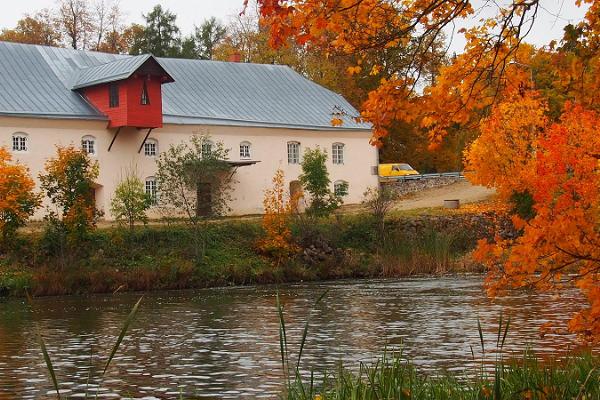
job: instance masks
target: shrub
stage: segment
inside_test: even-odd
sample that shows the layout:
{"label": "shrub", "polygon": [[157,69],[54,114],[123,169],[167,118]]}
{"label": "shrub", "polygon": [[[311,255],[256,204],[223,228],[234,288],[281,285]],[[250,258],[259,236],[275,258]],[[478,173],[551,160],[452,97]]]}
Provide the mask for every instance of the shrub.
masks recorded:
{"label": "shrub", "polygon": [[147,209],[151,206],[153,200],[150,195],[145,192],[144,184],[133,170],[129,170],[124,178],[118,185],[115,191],[115,196],[111,202],[111,212],[117,221],[121,222],[125,221],[129,226],[130,230],[134,230],[134,225],[137,220],[146,223],[148,219],[146,213]]}
{"label": "shrub", "polygon": [[302,169],[302,173],[299,178],[305,191],[310,195],[310,203],[306,210],[307,215],[318,217],[327,217],[343,203],[343,197],[347,194],[348,190],[347,184],[339,186],[335,193],[330,190],[331,183],[326,165],[327,157],[327,153],[318,148],[314,149],[307,148],[303,157],[301,165]]}
{"label": "shrub", "polygon": [[292,242],[292,234],[289,226],[292,214],[297,207],[297,198],[291,198],[286,195],[284,187],[284,172],[279,168],[272,180],[273,188],[266,190],[263,202],[264,208],[264,214],[262,220],[262,225],[265,231],[265,235],[259,242],[259,249],[263,252],[268,254],[276,260],[276,265],[278,266],[296,252],[297,248]]}
{"label": "shrub", "polygon": [[382,244],[385,240],[385,219],[387,215],[392,208],[395,202],[398,198],[397,192],[393,189],[387,186],[381,186],[383,187],[369,188],[364,194],[363,205],[368,209],[377,223],[377,227],[378,237]]}
{"label": "shrub", "polygon": [[45,165],[45,173],[40,175],[41,186],[52,203],[58,209],[58,213],[49,212],[47,219],[53,220],[56,227],[65,229],[67,236],[76,242],[87,237],[90,230],[94,228],[100,213],[95,207],[94,182],[97,178],[99,173],[98,163],[94,161],[84,152],[72,146],[65,147],[57,146],[57,156],[48,160]]}
{"label": "shrub", "polygon": [[25,224],[29,218],[40,204],[40,196],[33,191],[35,185],[26,167],[18,164],[12,163],[12,155],[4,148],[0,148],[0,246],[6,245],[8,241],[12,239],[17,229]]}

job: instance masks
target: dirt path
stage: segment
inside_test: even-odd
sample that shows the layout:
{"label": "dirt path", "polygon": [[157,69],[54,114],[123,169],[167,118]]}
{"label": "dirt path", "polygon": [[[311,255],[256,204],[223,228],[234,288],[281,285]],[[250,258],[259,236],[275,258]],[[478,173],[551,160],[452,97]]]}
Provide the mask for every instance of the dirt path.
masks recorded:
{"label": "dirt path", "polygon": [[424,208],[440,207],[443,206],[443,201],[449,199],[459,199],[462,204],[472,203],[488,199],[495,194],[494,190],[479,186],[476,186],[466,181],[451,184],[451,185],[427,189],[414,194],[407,198],[398,202],[394,209],[399,210],[410,210]]}

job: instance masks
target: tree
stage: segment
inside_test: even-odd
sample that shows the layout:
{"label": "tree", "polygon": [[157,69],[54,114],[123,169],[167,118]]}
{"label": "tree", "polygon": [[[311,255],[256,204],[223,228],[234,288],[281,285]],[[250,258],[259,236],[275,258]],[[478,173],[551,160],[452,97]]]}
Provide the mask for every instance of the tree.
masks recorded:
{"label": "tree", "polygon": [[145,21],[143,41],[141,48],[137,50],[141,53],[150,53],[158,57],[177,57],[180,52],[180,31],[176,23],[176,15],[168,10],[163,9],[161,5],[157,5],[147,14],[143,15]]}
{"label": "tree", "polygon": [[0,35],[0,40],[12,42],[50,46],[58,46],[62,39],[56,22],[48,9],[43,9],[35,14],[26,16],[17,22],[16,28],[11,30],[3,29]]}
{"label": "tree", "polygon": [[326,165],[327,157],[327,153],[317,148],[313,149],[307,148],[304,153],[303,159],[301,163],[302,173],[299,178],[305,191],[309,194],[309,199],[310,203],[306,210],[307,214],[316,217],[327,217],[343,203],[343,197],[347,192],[347,185],[338,189],[337,193],[332,192],[330,188],[331,183]]}
{"label": "tree", "polygon": [[128,54],[133,55],[137,55],[142,54],[142,51],[145,45],[144,38],[145,30],[143,26],[139,24],[134,23],[124,29],[122,34],[118,38],[118,45],[121,50],[119,52]]}
{"label": "tree", "polygon": [[69,46],[75,49],[86,49],[90,47],[94,27],[94,23],[91,11],[89,7],[89,3],[85,0],[60,0],[58,12],[58,21],[61,31],[69,40]]}
{"label": "tree", "polygon": [[63,147],[57,146],[57,156],[48,160],[45,165],[45,173],[39,175],[41,186],[47,197],[56,208],[56,211],[50,211],[48,217],[49,221],[66,232],[67,236],[75,242],[85,238],[91,229],[95,227],[99,212],[95,207],[94,183],[98,176],[99,170],[98,163],[94,161],[83,151],[72,146]]}
{"label": "tree", "polygon": [[208,220],[222,215],[229,211],[228,203],[231,201],[232,177],[235,171],[227,160],[229,151],[221,142],[212,142],[208,134],[194,135],[189,143],[183,142],[177,145],[171,145],[168,150],[160,154],[157,164],[158,168],[157,177],[158,188],[160,193],[159,204],[167,213],[184,218],[194,231],[193,239],[195,243],[198,257],[203,257],[206,249]]}
{"label": "tree", "polygon": [[[523,43],[542,5],[539,0],[496,3],[484,2],[495,11],[471,27],[460,31],[467,38],[464,52],[440,64],[433,76],[425,78],[433,44],[445,27],[461,19],[472,18],[477,11],[470,1],[435,1],[392,2],[385,0],[339,2],[299,0],[258,0],[261,16],[270,29],[270,42],[277,46],[285,45],[292,39],[310,49],[359,56],[347,73],[362,73],[367,69],[378,81],[361,107],[361,119],[374,125],[372,143],[380,146],[393,127],[400,123],[412,125],[427,133],[430,148],[435,149],[450,135],[466,130],[481,134],[467,150],[466,160],[472,170],[469,179],[496,187],[503,201],[517,203],[511,212],[515,224],[521,231],[521,236],[511,242],[500,238],[494,243],[480,245],[478,254],[489,263],[491,270],[488,284],[492,294],[497,287],[532,287],[542,290],[563,288],[574,281],[587,297],[590,305],[572,320],[570,328],[590,340],[600,340],[600,301],[597,236],[600,229],[597,192],[600,182],[598,160],[598,135],[591,132],[600,106],[598,73],[600,64],[600,1],[584,0],[589,6],[585,21],[566,29],[565,38],[558,47],[553,43],[541,50]],[[385,63],[366,63],[367,53],[373,49],[398,49],[409,53],[409,62],[388,76],[381,76]],[[573,274],[570,279],[562,280],[566,273]]]}
{"label": "tree", "polygon": [[35,210],[40,204],[40,196],[34,192],[35,185],[26,167],[12,162],[12,155],[4,148],[0,146],[0,245],[6,245],[15,233],[18,228],[24,225],[33,214]]}
{"label": "tree", "polygon": [[282,170],[278,169],[272,180],[273,187],[266,190],[263,203],[264,207],[264,213],[262,221],[263,228],[265,231],[265,237],[259,241],[259,248],[264,252],[275,258],[276,262],[276,266],[280,266],[282,262],[297,252],[298,248],[292,241],[292,233],[289,225],[291,216],[297,211],[298,201],[301,194],[299,193],[293,197],[288,194],[286,195],[284,174]]}
{"label": "tree", "polygon": [[[542,290],[561,289],[571,281],[582,291],[589,301],[589,305],[572,319],[568,326],[588,341],[600,340],[600,295],[598,283],[600,279],[600,178],[600,137],[596,131],[600,120],[598,114],[578,106],[567,104],[559,122],[548,124],[542,128],[532,147],[537,149],[533,155],[525,158],[529,166],[521,172],[517,167],[514,173],[519,178],[494,182],[502,193],[520,192],[526,187],[533,201],[533,211],[528,219],[513,214],[513,220],[516,227],[522,230],[522,235],[512,240],[498,238],[495,243],[480,242],[476,257],[489,265],[488,285],[492,294],[513,287],[528,287]],[[490,118],[511,118],[503,114],[509,110],[498,106]],[[499,148],[499,153],[508,156],[512,149]],[[477,178],[483,181],[487,181],[487,171]]]}
{"label": "tree", "polygon": [[227,31],[225,27],[217,21],[215,17],[212,17],[204,21],[199,27],[195,27],[195,40],[197,44],[198,54],[198,58],[208,60],[213,60],[215,49],[224,39]]}
{"label": "tree", "polygon": [[122,14],[118,2],[111,0],[97,0],[93,5],[94,10],[93,21],[93,33],[95,40],[93,44],[93,50],[114,53],[123,53],[123,48],[120,37],[123,33]]}
{"label": "tree", "polygon": [[[439,41],[445,27],[457,20],[471,18],[476,11],[469,0],[446,2],[431,0],[408,2],[390,2],[386,0],[358,1],[354,3],[299,0],[258,0],[260,14],[270,28],[271,42],[275,47],[285,45],[291,36],[300,44],[334,53],[358,55],[355,65],[348,69],[349,73],[361,72],[367,68],[369,73],[378,78],[378,85],[370,92],[368,100],[363,104],[361,116],[373,125],[373,142],[377,143],[389,133],[389,126],[396,121],[414,122],[420,115],[435,114],[435,118],[422,119],[421,124],[429,130],[431,138],[439,140],[453,123],[462,123],[473,109],[488,105],[507,72],[516,69],[510,65],[522,40],[540,7],[539,0],[512,2],[506,5],[494,3],[497,12],[474,27],[463,31],[467,40],[466,51],[455,59],[451,68],[442,68],[433,75],[427,73],[439,49]],[[387,65],[381,62],[363,64],[372,49],[393,49],[407,54],[406,63],[388,77],[380,75]],[[439,91],[425,91],[421,97],[417,89],[432,81]],[[449,97],[464,100],[448,102]],[[457,90],[448,90],[448,85]]]}
{"label": "tree", "polygon": [[116,188],[114,197],[111,202],[111,213],[119,223],[125,221],[129,226],[130,230],[133,231],[135,222],[140,221],[147,223],[147,217],[146,212],[152,204],[153,200],[150,195],[146,193],[143,181],[137,175],[134,170],[128,170],[125,176]]}

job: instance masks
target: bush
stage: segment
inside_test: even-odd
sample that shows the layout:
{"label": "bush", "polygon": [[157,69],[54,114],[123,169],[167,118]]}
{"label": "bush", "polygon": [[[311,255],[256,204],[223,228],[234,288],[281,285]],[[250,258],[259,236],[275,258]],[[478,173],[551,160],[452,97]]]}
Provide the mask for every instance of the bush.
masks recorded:
{"label": "bush", "polygon": [[111,202],[111,213],[118,222],[126,222],[129,226],[130,230],[134,230],[134,225],[136,221],[147,222],[146,210],[151,206],[154,199],[145,192],[144,184],[133,170],[128,170],[124,179],[118,185],[115,191],[115,196]]}
{"label": "bush", "polygon": [[95,227],[97,220],[100,215],[99,211],[95,208],[94,183],[99,173],[98,163],[91,160],[87,153],[72,146],[64,147],[57,146],[57,156],[48,160],[45,165],[45,173],[40,175],[41,186],[49,200],[58,210],[58,214],[53,211],[48,212],[47,219],[52,226],[52,230],[63,229],[66,239],[70,240],[71,248],[81,248],[80,244]]}
{"label": "bush", "polygon": [[327,217],[343,203],[343,198],[347,193],[348,189],[347,184],[343,185],[337,189],[337,193],[331,192],[330,187],[331,183],[326,165],[327,157],[327,153],[318,148],[314,149],[306,148],[301,165],[302,169],[302,173],[299,178],[305,191],[310,195],[310,203],[306,210],[307,215],[318,217]]}
{"label": "bush", "polygon": [[12,163],[12,155],[4,148],[0,148],[0,250],[12,240],[17,229],[25,224],[29,218],[40,204],[40,196],[33,191],[35,185],[26,167]]}

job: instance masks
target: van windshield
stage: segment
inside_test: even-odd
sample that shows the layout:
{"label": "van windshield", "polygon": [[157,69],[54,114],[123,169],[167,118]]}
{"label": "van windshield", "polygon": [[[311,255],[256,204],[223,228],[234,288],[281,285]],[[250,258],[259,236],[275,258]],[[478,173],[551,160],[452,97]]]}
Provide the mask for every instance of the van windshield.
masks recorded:
{"label": "van windshield", "polygon": [[392,166],[392,171],[410,171],[414,169],[410,166],[411,165],[406,164],[397,164]]}

